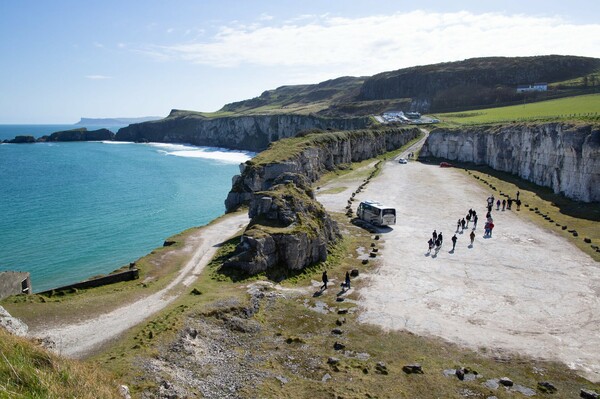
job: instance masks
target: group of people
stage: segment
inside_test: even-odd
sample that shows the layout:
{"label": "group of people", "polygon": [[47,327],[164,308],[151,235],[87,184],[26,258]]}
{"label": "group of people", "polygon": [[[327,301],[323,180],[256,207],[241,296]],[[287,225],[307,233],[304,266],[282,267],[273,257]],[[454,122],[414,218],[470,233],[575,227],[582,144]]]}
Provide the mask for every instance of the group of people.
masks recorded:
{"label": "group of people", "polygon": [[[350,289],[351,288],[350,273],[347,271],[345,275],[345,278],[341,285],[343,290],[346,291]],[[327,289],[327,285],[329,281],[327,273],[327,271],[324,271],[322,275],[322,279],[323,285],[321,286],[321,290]]]}
{"label": "group of people", "polygon": [[477,212],[470,208],[466,216],[461,219],[459,218],[457,222],[457,227],[456,232],[459,232],[459,230],[464,231],[466,227],[467,228],[469,227],[469,223],[473,220],[473,230],[476,229],[477,224],[478,220],[478,217]]}
{"label": "group of people", "polygon": [[432,234],[432,236],[428,241],[428,248],[429,254],[434,247],[437,254],[438,250],[439,251],[443,243],[443,236],[441,231],[439,235],[435,229]]}

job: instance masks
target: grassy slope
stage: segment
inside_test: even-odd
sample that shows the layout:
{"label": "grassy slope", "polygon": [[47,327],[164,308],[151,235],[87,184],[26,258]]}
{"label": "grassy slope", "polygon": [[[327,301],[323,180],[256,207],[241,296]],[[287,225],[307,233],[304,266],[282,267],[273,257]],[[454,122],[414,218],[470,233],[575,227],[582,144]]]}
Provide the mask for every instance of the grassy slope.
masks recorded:
{"label": "grassy slope", "polygon": [[8,334],[4,329],[0,328],[0,398],[99,398],[120,398],[117,385],[110,373],[92,365],[58,357],[28,340]]}
{"label": "grassy slope", "polygon": [[440,114],[436,115],[441,121],[456,124],[472,124],[495,123],[518,121],[549,120],[596,120],[600,119],[600,94],[592,94],[565,98],[527,104],[455,113]]}

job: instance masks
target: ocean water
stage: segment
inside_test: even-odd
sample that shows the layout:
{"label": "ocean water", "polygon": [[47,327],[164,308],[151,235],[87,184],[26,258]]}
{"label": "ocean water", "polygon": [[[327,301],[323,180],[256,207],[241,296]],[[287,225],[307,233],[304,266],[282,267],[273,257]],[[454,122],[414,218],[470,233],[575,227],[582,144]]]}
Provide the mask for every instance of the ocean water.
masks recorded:
{"label": "ocean water", "polygon": [[[95,275],[107,273],[131,262],[162,245],[165,238],[191,227],[204,225],[225,211],[224,200],[231,186],[231,177],[239,172],[238,165],[254,154],[213,148],[153,143],[147,144],[104,142],[66,142],[62,143],[0,144],[0,269],[31,272],[33,291],[37,292],[82,280]],[[45,125],[47,131],[39,127],[22,127],[23,133],[14,133],[15,129],[0,124],[0,137],[11,138],[18,134],[30,134],[38,137],[74,125]]]}

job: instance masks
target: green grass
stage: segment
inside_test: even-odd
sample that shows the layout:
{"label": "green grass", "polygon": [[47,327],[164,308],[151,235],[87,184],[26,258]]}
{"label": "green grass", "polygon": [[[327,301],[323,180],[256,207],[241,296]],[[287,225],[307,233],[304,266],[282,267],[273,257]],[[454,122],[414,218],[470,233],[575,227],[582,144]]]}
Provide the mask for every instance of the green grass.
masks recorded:
{"label": "green grass", "polygon": [[477,124],[519,121],[550,120],[600,120],[600,94],[592,94],[526,104],[454,113],[440,114],[436,115],[441,121],[460,125],[469,124]]}
{"label": "green grass", "polygon": [[0,398],[22,399],[29,398],[37,398],[41,399],[52,398],[120,398],[118,391],[118,385],[110,373],[92,364],[62,358],[51,353],[26,339],[11,335],[0,327]]}

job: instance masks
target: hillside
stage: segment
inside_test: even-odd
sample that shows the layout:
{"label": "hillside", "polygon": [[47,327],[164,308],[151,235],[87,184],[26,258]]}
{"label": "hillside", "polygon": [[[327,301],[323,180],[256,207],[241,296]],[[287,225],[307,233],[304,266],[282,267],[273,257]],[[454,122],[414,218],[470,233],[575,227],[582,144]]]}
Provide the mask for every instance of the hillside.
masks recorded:
{"label": "hillside", "polygon": [[[529,101],[594,92],[600,89],[600,59],[587,57],[550,55],[530,57],[497,57],[475,58],[461,61],[411,67],[378,74],[371,77],[343,77],[311,85],[284,86],[263,92],[259,97],[225,105],[216,115],[221,116],[293,113],[304,114],[310,113],[333,117],[341,117],[365,115],[396,109],[430,112],[452,111],[483,106],[506,105],[525,100]],[[549,83],[548,92],[516,93],[517,85],[529,85],[538,82]]]}

